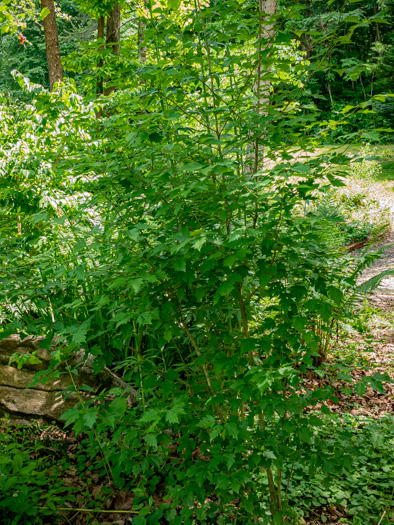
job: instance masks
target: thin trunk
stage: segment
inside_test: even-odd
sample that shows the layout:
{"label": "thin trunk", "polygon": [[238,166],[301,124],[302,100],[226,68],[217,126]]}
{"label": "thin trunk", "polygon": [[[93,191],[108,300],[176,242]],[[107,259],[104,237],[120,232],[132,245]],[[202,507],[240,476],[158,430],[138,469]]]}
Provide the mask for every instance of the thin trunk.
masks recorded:
{"label": "thin trunk", "polygon": [[[371,83],[370,97],[372,98],[373,97],[374,85],[374,76],[372,76]],[[372,113],[373,122],[374,126],[374,129],[376,129],[376,126],[375,115],[376,114]]]}
{"label": "thin trunk", "polygon": [[146,25],[144,21],[140,17],[138,24],[138,40],[137,38],[139,56],[142,63],[145,64],[146,62],[146,55],[147,49],[145,45],[141,46],[144,41],[145,37],[145,31]]}
{"label": "thin trunk", "polygon": [[[102,74],[103,60],[100,56],[98,63],[98,67],[97,90],[97,96],[101,95],[104,91],[103,86],[103,79]],[[101,16],[98,20],[97,35],[97,40],[100,41],[100,40],[104,41],[105,21],[105,17]],[[98,49],[100,53],[104,46],[100,45]]]}
{"label": "thin trunk", "polygon": [[[381,43],[382,41],[381,35],[380,26],[378,22],[375,23],[376,31],[376,41]],[[376,5],[374,7],[374,14],[377,15],[378,13],[378,9]]]}
{"label": "thin trunk", "polygon": [[[120,7],[117,1],[112,10],[109,14],[107,18],[106,48],[111,48],[113,54],[119,57],[120,53]],[[114,86],[112,86],[105,88],[104,95],[108,95],[112,92],[116,91],[118,89]]]}
{"label": "thin trunk", "polygon": [[[262,78],[264,73],[264,68],[261,64],[257,67],[256,74],[256,81],[254,87],[254,91],[257,97],[257,111],[260,115],[265,113],[264,108],[269,104],[271,81]],[[264,15],[269,17],[277,13],[277,0],[259,0],[259,15],[261,22],[263,21]],[[259,34],[259,54],[263,50],[261,39],[268,41],[273,38],[275,33],[275,25],[273,24],[268,25],[260,23]],[[271,67],[268,65],[267,72],[271,71]]]}
{"label": "thin trunk", "polygon": [[366,102],[367,98],[366,93],[362,79],[362,77],[360,74],[360,82],[364,96],[364,99]]}
{"label": "thin trunk", "polygon": [[[259,22],[258,45],[257,47],[259,58],[261,57],[261,53],[265,46],[269,45],[269,41],[274,37],[275,31],[275,24],[263,24],[265,18],[269,18],[277,13],[277,8],[278,4],[277,0],[259,0]],[[267,114],[267,107],[270,102],[270,96],[271,80],[264,78],[264,74],[272,71],[269,65],[264,72],[264,65],[260,62],[256,69],[255,84],[254,82],[253,91],[257,99],[255,110],[259,115],[263,115]],[[259,145],[259,137],[254,142],[248,145],[248,150],[245,171],[248,176],[254,175],[263,164],[264,154],[264,150],[263,146]]]}
{"label": "thin trunk", "polygon": [[[278,470],[278,483],[276,487],[272,467],[266,468],[269,490],[271,511],[274,516],[277,511],[282,509],[281,490],[281,475]],[[242,293],[242,283],[238,283],[238,300],[240,311],[240,315],[242,323],[242,329],[245,339],[249,339],[250,337],[249,325],[247,317],[245,304]],[[265,432],[266,428],[263,412],[258,415],[260,431]],[[249,350],[247,358],[251,366],[256,366],[252,350]]]}
{"label": "thin trunk", "polygon": [[59,43],[57,25],[55,15],[54,0],[41,0],[41,10],[46,8],[49,10],[49,14],[43,19],[44,32],[46,47],[46,54],[48,66],[50,90],[52,91],[57,82],[61,82],[63,79],[63,68],[61,62],[60,48]]}
{"label": "thin trunk", "polygon": [[329,80],[327,83],[327,89],[329,94],[331,106],[333,106],[334,103],[332,95],[331,84]]}

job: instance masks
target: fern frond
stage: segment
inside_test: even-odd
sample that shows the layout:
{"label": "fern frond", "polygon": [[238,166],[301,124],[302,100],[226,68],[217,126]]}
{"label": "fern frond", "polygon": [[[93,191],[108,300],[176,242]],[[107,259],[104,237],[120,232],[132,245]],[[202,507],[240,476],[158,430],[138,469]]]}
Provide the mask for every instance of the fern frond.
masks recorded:
{"label": "fern frond", "polygon": [[373,292],[379,285],[384,278],[390,276],[394,276],[394,269],[390,269],[384,271],[361,284],[355,289],[355,294],[367,294]]}

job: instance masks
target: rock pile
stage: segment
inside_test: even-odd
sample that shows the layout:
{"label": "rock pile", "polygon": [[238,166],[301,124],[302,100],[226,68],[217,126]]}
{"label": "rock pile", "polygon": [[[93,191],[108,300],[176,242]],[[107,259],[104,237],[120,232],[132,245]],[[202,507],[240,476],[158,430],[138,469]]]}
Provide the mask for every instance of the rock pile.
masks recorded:
{"label": "rock pile", "polygon": [[[0,341],[0,416],[7,414],[24,419],[39,418],[58,421],[64,411],[75,406],[79,398],[75,391],[65,396],[61,393],[72,384],[69,373],[61,369],[57,378],[51,378],[46,382],[40,382],[29,388],[26,387],[32,382],[34,376],[38,371],[47,369],[52,358],[51,351],[57,349],[54,342],[50,351],[39,346],[44,337],[29,337],[22,339],[17,335],[12,335]],[[133,405],[136,401],[136,392],[128,385],[106,367],[97,374],[93,368],[94,356],[90,355],[85,360],[85,351],[78,351],[68,363],[72,368],[78,365],[78,375],[72,375],[77,388],[86,385],[92,389],[92,394],[96,394],[104,389],[116,387],[129,391],[128,403]],[[27,359],[21,370],[14,366],[9,364],[10,357],[16,353],[26,356],[34,355],[39,359]],[[86,392],[81,392],[82,396],[86,398]]]}

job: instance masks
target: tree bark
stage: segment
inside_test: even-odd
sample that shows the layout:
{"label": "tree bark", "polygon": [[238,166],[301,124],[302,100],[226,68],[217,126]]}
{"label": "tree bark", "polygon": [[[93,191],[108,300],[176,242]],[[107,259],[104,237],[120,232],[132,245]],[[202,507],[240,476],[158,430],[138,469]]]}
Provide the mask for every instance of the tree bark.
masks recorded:
{"label": "tree bark", "polygon": [[[121,55],[120,54],[120,7],[117,0],[112,10],[109,14],[107,18],[106,48],[112,48],[112,53],[117,56]],[[118,89],[115,86],[105,87],[104,93],[106,96]]]}
{"label": "tree bark", "polygon": [[117,1],[112,10],[109,14],[107,18],[107,37],[106,41],[107,47],[111,47],[113,54],[118,55],[120,54],[120,7]]}
{"label": "tree bark", "polygon": [[[97,88],[96,92],[98,96],[104,93],[103,84],[102,68],[103,66],[103,59],[99,57],[98,66]],[[104,40],[105,24],[105,17],[101,16],[98,20],[97,33],[97,40]],[[104,45],[100,45],[98,49],[99,51],[103,49]]]}
{"label": "tree bark", "polygon": [[[277,0],[259,0],[259,27],[257,48],[259,57],[261,56],[261,52],[269,43],[275,33],[275,24],[264,24],[264,18],[274,16],[277,12],[277,8],[278,4]],[[265,73],[263,64],[260,62],[256,69],[255,81],[253,87],[253,91],[257,99],[255,110],[259,115],[263,115],[267,113],[267,107],[270,101],[270,96],[271,80],[263,78]],[[264,147],[258,143],[259,139],[258,136],[255,141],[248,145],[248,151],[246,157],[245,175],[249,176],[253,176],[262,164],[264,156]],[[266,72],[272,69],[268,66]]]}
{"label": "tree bark", "polygon": [[[259,0],[259,15],[260,19],[259,36],[259,40],[258,49],[260,54],[263,48],[262,43],[262,38],[268,42],[271,38],[272,39],[275,33],[275,28],[274,24],[267,25],[262,23],[264,15],[271,16],[277,14],[277,0]],[[264,74],[263,67],[261,64],[257,67],[256,74],[256,81],[254,87],[254,91],[257,97],[257,112],[261,114],[265,106],[269,104],[269,98],[271,84],[270,80],[265,80],[262,78],[263,72]],[[267,71],[272,70],[268,66]]]}
{"label": "tree bark", "polygon": [[[376,30],[376,41],[380,43],[382,42],[380,27],[380,25],[377,21],[375,24]],[[374,14],[377,15],[378,13],[378,9],[376,3],[374,6]]]}
{"label": "tree bark", "polygon": [[59,43],[57,25],[55,15],[54,0],[40,0],[41,5],[41,9],[48,8],[50,13],[43,19],[44,32],[46,47],[46,53],[48,68],[50,89],[52,91],[57,82],[61,82],[63,79],[63,68],[61,62],[60,48]]}

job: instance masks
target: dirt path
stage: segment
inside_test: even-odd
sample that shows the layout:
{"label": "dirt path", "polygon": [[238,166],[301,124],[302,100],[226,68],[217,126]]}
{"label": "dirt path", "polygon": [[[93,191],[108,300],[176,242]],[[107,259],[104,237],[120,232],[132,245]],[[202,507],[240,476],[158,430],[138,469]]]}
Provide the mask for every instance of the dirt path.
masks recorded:
{"label": "dirt path", "polygon": [[[367,373],[355,370],[352,375],[360,380],[362,375],[371,375],[376,372],[388,374],[394,381],[394,276],[389,276],[381,281],[377,288],[367,299],[369,307],[363,309],[361,315],[364,319],[365,328],[360,332],[349,333],[349,341],[355,344],[358,350],[358,357],[369,364],[370,369]],[[363,192],[367,193],[369,198],[378,201],[380,208],[387,210],[391,226],[384,238],[376,247],[387,247],[383,252],[381,257],[365,270],[358,280],[360,284],[384,271],[394,269],[394,192],[384,183],[377,183],[361,184],[353,181],[347,186],[351,193]],[[359,408],[350,411],[355,414],[373,417],[379,417],[386,413],[394,413],[394,384],[385,384],[386,395],[383,395],[371,389],[361,398],[353,394],[352,401],[359,402]],[[349,400],[342,399],[346,405]],[[344,409],[340,406],[339,411]]]}
{"label": "dirt path", "polygon": [[[367,360],[375,367],[389,374],[394,380],[394,276],[389,276],[382,280],[378,287],[368,298],[369,303],[376,313],[372,313],[369,321],[370,329],[374,338],[373,346],[374,350],[367,356]],[[377,260],[368,268],[363,273],[360,278],[361,283],[386,270],[394,269],[394,192],[384,183],[374,183],[369,185],[368,195],[379,202],[380,207],[386,209],[389,214],[391,227],[384,239],[380,242],[379,247],[387,247],[383,252],[381,258]],[[393,385],[387,385],[389,397],[386,401],[393,406],[394,402],[393,391]],[[379,314],[376,310],[380,310]]]}
{"label": "dirt path", "polygon": [[[359,282],[363,282],[380,273],[386,270],[394,269],[394,191],[388,188],[387,184],[383,183],[373,183],[368,185],[368,197],[378,201],[381,208],[387,210],[391,224],[391,228],[383,240],[379,245],[379,247],[387,246],[383,253],[381,258],[363,272]],[[377,289],[369,298],[370,302],[376,307],[385,310],[394,310],[394,276],[389,276],[382,281]]]}
{"label": "dirt path", "polygon": [[[368,298],[369,307],[363,307],[360,313],[363,319],[364,329],[359,332],[355,330],[349,332],[341,342],[342,357],[346,354],[346,348],[353,347],[356,351],[356,365],[351,374],[355,382],[361,381],[363,375],[371,376],[377,372],[387,374],[394,380],[394,276],[383,279],[379,286]],[[390,216],[391,227],[384,239],[379,243],[379,247],[387,246],[383,253],[381,258],[363,272],[359,281],[361,283],[382,272],[394,268],[394,191],[390,191],[385,184],[377,183],[368,186],[359,184],[352,181],[346,189],[352,193],[367,193],[369,197],[379,202],[380,207],[386,209]],[[394,384],[385,383],[385,395],[369,387],[362,397],[354,393],[349,396],[338,391],[338,404],[329,408],[333,411],[340,414],[347,413],[357,417],[379,420],[384,414],[394,414]],[[324,524],[319,518],[315,519],[311,517],[306,521],[306,525],[347,525],[363,522],[353,520],[342,506],[332,506],[328,504],[320,510],[325,517]],[[361,366],[356,366],[358,361]]]}

